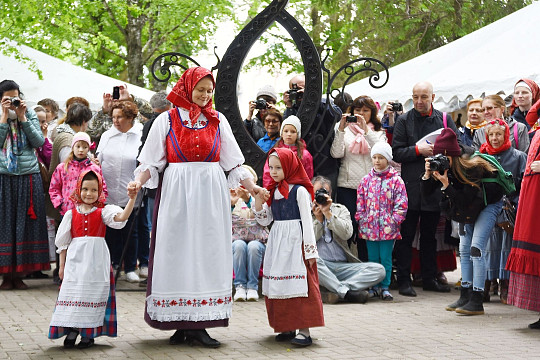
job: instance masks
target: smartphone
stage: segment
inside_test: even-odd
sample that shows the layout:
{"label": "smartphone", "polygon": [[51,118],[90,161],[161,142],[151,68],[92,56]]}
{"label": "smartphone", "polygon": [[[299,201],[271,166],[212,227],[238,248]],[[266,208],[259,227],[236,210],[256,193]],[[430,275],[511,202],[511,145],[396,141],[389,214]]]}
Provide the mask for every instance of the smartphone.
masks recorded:
{"label": "smartphone", "polygon": [[120,98],[120,88],[119,86],[115,86],[114,88],[113,86],[113,90],[112,97],[115,101],[116,100]]}

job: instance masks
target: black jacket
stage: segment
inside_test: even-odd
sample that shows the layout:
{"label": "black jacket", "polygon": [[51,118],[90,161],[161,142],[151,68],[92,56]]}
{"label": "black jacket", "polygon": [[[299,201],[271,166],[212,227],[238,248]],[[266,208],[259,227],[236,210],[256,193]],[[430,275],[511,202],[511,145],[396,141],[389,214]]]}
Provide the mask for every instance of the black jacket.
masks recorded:
{"label": "black jacket", "polygon": [[[491,204],[500,200],[504,194],[503,188],[496,183],[484,183],[480,185],[480,188],[460,182],[455,176],[452,171],[448,171],[449,185],[445,190],[440,190],[443,184],[431,177],[427,180],[423,180],[421,185],[423,196],[428,196],[435,193],[442,193],[440,208],[442,212],[446,214],[448,218],[461,222],[471,223],[475,221],[481,210],[485,209],[484,194],[485,190],[487,204]],[[466,175],[468,179],[480,179],[488,177],[495,177],[495,174],[489,172],[483,173],[481,168],[474,168]],[[456,214],[462,218],[455,218]],[[466,218],[470,221],[461,221]]]}
{"label": "black jacket", "polygon": [[[418,211],[431,211],[435,212],[440,211],[439,204],[441,197],[440,191],[429,194],[422,194],[421,189],[421,179],[425,171],[425,157],[421,155],[417,156],[415,148],[416,142],[426,135],[434,131],[443,127],[443,113],[435,109],[432,110],[431,116],[422,116],[417,110],[413,109],[399,116],[394,127],[392,147],[393,151],[393,160],[401,164],[402,171],[401,176],[405,183],[408,196],[408,209]],[[447,127],[451,129],[457,134],[457,129],[450,115],[447,113]]]}

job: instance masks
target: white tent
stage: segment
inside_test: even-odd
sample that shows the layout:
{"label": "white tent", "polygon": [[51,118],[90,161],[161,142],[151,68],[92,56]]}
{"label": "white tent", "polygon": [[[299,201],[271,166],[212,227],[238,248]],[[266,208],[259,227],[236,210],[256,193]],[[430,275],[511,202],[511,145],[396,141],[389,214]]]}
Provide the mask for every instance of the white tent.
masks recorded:
{"label": "white tent", "polygon": [[[28,69],[28,65],[19,61],[14,58],[0,54],[0,80],[7,79],[14,80],[19,86],[29,104],[33,105],[43,98],[51,98],[58,102],[62,110],[65,106],[65,102],[69,97],[80,96],[88,100],[92,109],[97,111],[102,105],[102,99],[103,93],[112,93],[113,87],[125,84],[125,82],[105,76],[93,71],[87,70],[23,45],[20,45],[21,52],[27,57],[34,60],[43,75],[43,80],[40,80],[37,74]],[[154,92],[134,85],[127,84],[128,91],[132,94],[146,100],[150,99]]]}
{"label": "white tent", "polygon": [[411,94],[413,85],[421,80],[433,83],[435,96],[435,108],[445,111],[453,111],[465,106],[467,100],[485,95],[500,93],[503,97],[510,95],[517,80],[521,78],[530,78],[540,83],[540,48],[538,44],[540,33],[538,22],[540,18],[540,1],[530,5],[455,41],[389,69],[389,81],[382,89],[373,89],[366,79],[348,85],[345,90],[355,98],[360,95],[368,95],[381,103],[397,100],[403,103],[406,110],[412,108]]}

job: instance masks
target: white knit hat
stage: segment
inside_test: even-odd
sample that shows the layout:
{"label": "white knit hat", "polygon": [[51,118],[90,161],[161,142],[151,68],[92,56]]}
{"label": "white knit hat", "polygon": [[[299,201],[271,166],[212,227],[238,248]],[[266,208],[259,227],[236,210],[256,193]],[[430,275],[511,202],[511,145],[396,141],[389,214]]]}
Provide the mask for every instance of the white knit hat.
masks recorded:
{"label": "white knit hat", "polygon": [[392,149],[390,145],[386,142],[379,141],[381,142],[376,142],[373,146],[371,150],[371,156],[372,158],[375,154],[379,154],[385,157],[389,162],[392,161]]}
{"label": "white knit hat", "polygon": [[285,125],[291,125],[295,127],[297,131],[299,140],[301,137],[301,124],[300,120],[297,116],[293,115],[292,115],[288,117],[282,122],[280,132],[280,136],[282,136],[282,133]]}
{"label": "white knit hat", "polygon": [[515,90],[518,87],[523,87],[527,88],[531,93],[532,91],[530,87],[527,83],[523,81],[519,81],[518,84],[517,82],[514,88]]}
{"label": "white knit hat", "polygon": [[257,99],[261,96],[268,96],[272,98],[277,102],[277,93],[274,88],[270,85],[266,85],[264,86],[258,90],[256,97]]}

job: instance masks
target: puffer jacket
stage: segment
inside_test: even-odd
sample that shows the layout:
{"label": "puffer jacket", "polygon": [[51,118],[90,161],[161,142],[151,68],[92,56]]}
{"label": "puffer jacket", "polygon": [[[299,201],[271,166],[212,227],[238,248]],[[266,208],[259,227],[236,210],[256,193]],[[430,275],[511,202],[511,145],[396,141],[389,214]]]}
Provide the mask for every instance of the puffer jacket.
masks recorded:
{"label": "puffer jacket", "polygon": [[[343,132],[338,130],[339,122],[335,127],[335,135],[330,152],[331,156],[337,159],[341,159],[341,164],[339,170],[337,184],[340,187],[352,189],[357,189],[363,177],[368,174],[372,167],[372,162],[370,154],[354,154],[348,151],[349,145],[353,142],[356,137],[347,126]],[[371,148],[377,141],[386,142],[385,130],[377,131],[371,130],[364,136]]]}
{"label": "puffer jacket", "polygon": [[108,194],[105,180],[102,174],[101,167],[97,165],[88,159],[81,161],[73,160],[69,163],[67,172],[64,163],[60,163],[56,168],[52,175],[49,189],[49,193],[53,206],[58,209],[61,215],[63,215],[69,210],[75,207],[74,203],[69,199],[71,195],[76,188],[79,176],[82,172],[88,169],[92,170],[101,176],[103,180],[103,191],[106,198]]}
{"label": "puffer jacket", "polygon": [[362,179],[357,192],[357,211],[355,217],[359,225],[359,236],[363,239],[374,241],[387,240],[394,240],[401,239],[400,226],[405,219],[408,207],[408,201],[405,183],[394,168],[390,166],[389,168],[382,172],[378,172],[373,169]]}
{"label": "puffer jacket", "polygon": [[[16,172],[10,172],[7,167],[7,160],[2,150],[0,148],[0,174],[17,175],[24,175],[38,173],[40,172],[39,167],[38,160],[35,149],[41,147],[44,143],[44,139],[36,113],[29,108],[26,113],[27,122],[20,122],[20,126],[26,138],[26,145],[21,149],[19,149],[20,155],[17,156],[17,162],[18,166]],[[0,126],[0,147],[3,147],[6,140],[9,135],[10,129],[9,125],[3,122]]]}

